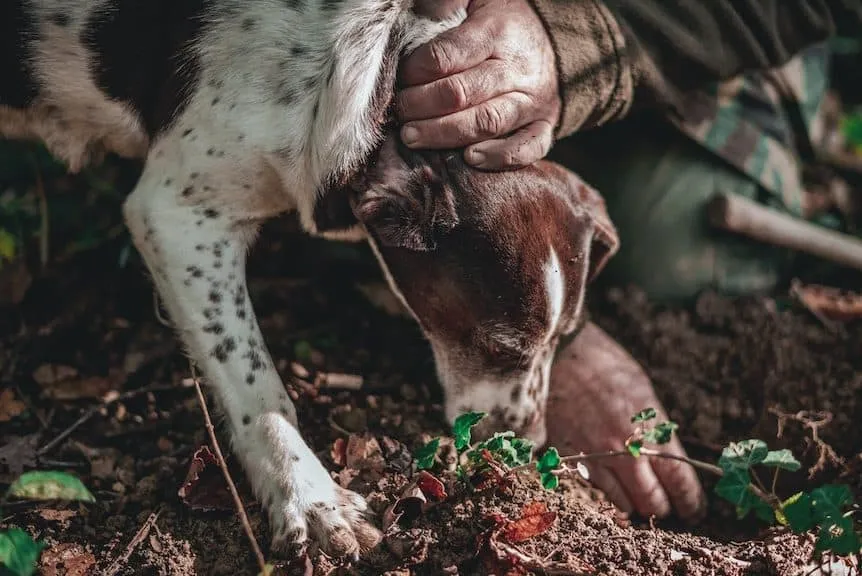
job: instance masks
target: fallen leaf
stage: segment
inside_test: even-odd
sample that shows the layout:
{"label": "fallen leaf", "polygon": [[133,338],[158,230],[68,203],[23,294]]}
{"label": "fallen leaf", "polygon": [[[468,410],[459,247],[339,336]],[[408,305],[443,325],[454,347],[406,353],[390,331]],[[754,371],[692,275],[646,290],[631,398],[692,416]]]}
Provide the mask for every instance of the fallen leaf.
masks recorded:
{"label": "fallen leaf", "polygon": [[21,414],[26,409],[26,405],[15,397],[14,391],[10,388],[5,388],[0,393],[0,422],[7,422]]}
{"label": "fallen leaf", "polygon": [[344,438],[340,437],[335,440],[330,450],[330,455],[335,465],[340,466],[346,466],[346,450],[347,444]]}
{"label": "fallen leaf", "polygon": [[385,510],[383,516],[383,528],[385,532],[397,524],[405,527],[409,525],[434,505],[446,499],[447,495],[444,484],[437,478],[423,470],[416,474],[414,478],[402,491],[398,500]]}
{"label": "fallen leaf", "polygon": [[20,476],[26,467],[35,467],[37,458],[36,453],[39,437],[39,433],[21,437],[10,437],[9,441],[4,445],[0,447],[0,465],[4,466],[12,476]]}
{"label": "fallen leaf", "polygon": [[207,445],[202,445],[193,456],[185,479],[178,491],[178,495],[189,508],[202,511],[233,510],[234,505],[216,458]]}
{"label": "fallen leaf", "polygon": [[837,288],[819,285],[804,285],[795,280],[791,288],[791,294],[798,298],[802,304],[816,315],[834,321],[843,322],[862,318],[862,294],[848,291],[844,291]]}
{"label": "fallen leaf", "polygon": [[345,453],[345,463],[347,467],[361,471],[368,470],[379,472],[383,471],[386,465],[379,442],[372,436],[367,434],[362,436],[352,435],[348,438]]}
{"label": "fallen leaf", "polygon": [[94,569],[96,562],[95,556],[85,550],[81,545],[66,543],[55,545],[43,552],[40,563],[41,573],[45,576],[87,576],[94,573]]}
{"label": "fallen leaf", "polygon": [[103,448],[95,449],[75,441],[74,446],[83,454],[90,464],[90,475],[101,480],[113,480],[116,476],[117,461],[121,457],[121,453],[118,449],[110,448]]}
{"label": "fallen leaf", "polygon": [[95,502],[95,498],[79,479],[71,474],[55,471],[32,471],[21,475],[7,490],[7,495],[19,499],[46,500],[67,500],[72,501]]}
{"label": "fallen leaf", "polygon": [[501,538],[510,543],[517,543],[522,542],[544,533],[552,526],[556,519],[556,513],[549,511],[544,503],[540,502],[532,502],[524,506],[522,511],[521,518],[510,523],[501,533]]}
{"label": "fallen leaf", "polygon": [[65,528],[68,527],[70,520],[78,514],[77,510],[42,509],[37,512],[44,520],[51,522],[57,522]]}
{"label": "fallen leaf", "polygon": [[58,382],[74,378],[78,375],[78,371],[73,367],[63,365],[43,364],[36,369],[32,374],[32,378],[41,386],[49,386]]}

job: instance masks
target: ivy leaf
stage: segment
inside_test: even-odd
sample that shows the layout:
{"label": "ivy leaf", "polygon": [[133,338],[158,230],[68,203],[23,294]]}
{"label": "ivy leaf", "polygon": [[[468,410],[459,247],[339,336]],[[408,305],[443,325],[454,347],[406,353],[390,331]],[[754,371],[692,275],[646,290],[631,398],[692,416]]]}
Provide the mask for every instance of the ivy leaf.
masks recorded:
{"label": "ivy leaf", "polygon": [[753,506],[756,516],[767,524],[772,525],[776,523],[777,516],[772,507],[761,499],[755,496],[755,500]]}
{"label": "ivy leaf", "polygon": [[678,429],[678,425],[673,422],[669,421],[667,422],[662,422],[650,429],[645,431],[643,437],[645,441],[655,444],[666,444],[670,442],[674,431]]}
{"label": "ivy leaf", "polygon": [[801,463],[797,461],[791,451],[786,449],[775,451],[769,451],[764,459],[761,463],[764,466],[772,467],[790,471],[798,471],[801,467]]}
{"label": "ivy leaf", "polygon": [[537,470],[543,475],[548,474],[554,470],[558,469],[560,467],[561,461],[558,451],[555,447],[550,447],[536,463]]}
{"label": "ivy leaf", "polygon": [[559,484],[559,477],[549,472],[547,473],[541,473],[540,477],[543,488],[547,490],[552,491],[557,488]]}
{"label": "ivy leaf", "polygon": [[635,414],[631,419],[631,423],[642,423],[656,418],[657,414],[656,410],[653,408],[647,408]]}
{"label": "ivy leaf", "polygon": [[750,490],[750,484],[751,480],[748,469],[734,468],[724,472],[725,473],[716,485],[715,490],[717,495],[733,504],[736,508],[738,517],[742,519],[748,514],[758,499]]}
{"label": "ivy leaf", "polygon": [[[802,533],[807,531],[814,527],[815,523],[812,514],[811,497],[804,492],[800,492],[781,503],[781,516],[777,515],[779,522],[790,527],[793,532],[798,533]],[[784,520],[782,523],[782,516]]]}
{"label": "ivy leaf", "polygon": [[22,474],[7,490],[7,496],[23,499],[38,500],[57,500],[95,502],[95,498],[77,477],[63,472],[51,471],[35,471]]}
{"label": "ivy leaf", "polygon": [[453,425],[453,434],[455,441],[456,450],[460,452],[469,446],[471,442],[471,429],[488,414],[480,412],[468,412],[456,418]]}
{"label": "ivy leaf", "polygon": [[438,437],[433,439],[420,448],[415,452],[414,457],[418,470],[427,470],[433,468],[440,445],[440,438]]}
{"label": "ivy leaf", "polygon": [[836,519],[842,516],[844,507],[852,504],[853,500],[852,494],[848,486],[844,485],[826,485],[812,491],[810,495],[813,515],[815,520],[819,523],[823,523],[827,521]]}
{"label": "ivy leaf", "polygon": [[534,445],[531,441],[520,438],[514,438],[511,443],[516,453],[516,461],[515,465],[524,465],[529,463],[530,461]]}
{"label": "ivy leaf", "polygon": [[641,454],[641,450],[643,446],[643,442],[640,440],[632,440],[626,443],[626,447],[629,452],[633,457],[638,458]]}
{"label": "ivy leaf", "polygon": [[725,473],[735,469],[741,469],[746,470],[751,467],[764,461],[769,452],[766,443],[761,440],[754,439],[737,442],[732,442],[724,449],[720,458],[718,464]]}
{"label": "ivy leaf", "polygon": [[27,532],[17,528],[13,528],[4,532],[0,532],[0,564],[15,576],[30,576],[36,572],[36,564],[45,544],[33,540]]}
{"label": "ivy leaf", "polygon": [[857,533],[854,530],[854,524],[852,518],[842,516],[831,520],[822,524],[817,540],[815,549],[821,551],[828,550],[840,556],[846,556],[859,553],[862,544]]}

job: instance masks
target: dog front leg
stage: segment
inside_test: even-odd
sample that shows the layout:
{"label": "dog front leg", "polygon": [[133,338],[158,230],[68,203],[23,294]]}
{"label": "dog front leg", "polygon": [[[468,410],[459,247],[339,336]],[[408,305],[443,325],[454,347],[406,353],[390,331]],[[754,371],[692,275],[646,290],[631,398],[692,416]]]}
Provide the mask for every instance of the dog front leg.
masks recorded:
{"label": "dog front leg", "polygon": [[[168,156],[163,153],[149,162],[140,181],[123,208],[135,244],[143,256],[174,325],[193,360],[202,368],[207,383],[215,393],[226,419],[234,450],[242,463],[257,495],[268,511],[273,530],[273,547],[285,551],[300,545],[310,538],[318,542],[324,551],[333,556],[354,555],[377,542],[380,533],[362,518],[367,506],[360,496],[338,486],[299,434],[296,413],[265,346],[246,288],[245,254],[256,231],[238,199],[252,196],[245,188],[217,195],[199,194],[200,180],[207,177],[207,166],[185,168],[158,160]],[[230,203],[216,201],[227,197],[235,199]]]}

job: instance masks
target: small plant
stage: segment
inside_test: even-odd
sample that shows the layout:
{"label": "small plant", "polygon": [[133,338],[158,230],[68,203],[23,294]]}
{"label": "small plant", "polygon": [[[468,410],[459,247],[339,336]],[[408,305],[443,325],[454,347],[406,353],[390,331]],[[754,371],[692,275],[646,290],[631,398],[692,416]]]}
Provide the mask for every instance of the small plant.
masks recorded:
{"label": "small plant", "polygon": [[[854,516],[856,509],[850,489],[844,485],[827,485],[783,499],[775,492],[781,471],[798,472],[802,466],[789,449],[770,450],[763,440],[753,439],[730,443],[715,464],[659,451],[649,445],[661,446],[670,442],[679,425],[670,421],[657,421],[657,411],[651,407],[634,414],[631,420],[636,427],[625,443],[625,450],[563,456],[553,447],[548,448],[541,457],[534,458],[533,445],[529,440],[519,438],[512,432],[503,432],[477,444],[472,444],[472,428],[485,417],[485,413],[471,412],[458,416],[453,425],[454,446],[459,456],[455,474],[470,485],[482,487],[503,481],[509,473],[535,468],[543,487],[550,491],[558,487],[560,475],[574,471],[588,478],[584,461],[615,457],[649,457],[681,460],[698,469],[720,477],[714,490],[717,495],[735,506],[737,515],[741,520],[753,512],[761,520],[771,525],[780,524],[799,534],[813,530],[817,532],[816,550],[843,556],[859,553],[862,545]],[[414,455],[417,470],[431,470],[436,466],[442,438],[436,437],[418,449]],[[772,473],[770,489],[761,480],[759,470]]]}
{"label": "small plant", "polygon": [[[19,498],[31,500],[56,500],[94,502],[95,498],[77,477],[62,472],[50,471],[34,471],[23,474],[8,488],[3,499],[4,503],[8,498]],[[7,572],[15,576],[29,576],[35,573],[37,563],[45,544],[35,540],[26,532],[16,527],[0,533],[0,572]]]}

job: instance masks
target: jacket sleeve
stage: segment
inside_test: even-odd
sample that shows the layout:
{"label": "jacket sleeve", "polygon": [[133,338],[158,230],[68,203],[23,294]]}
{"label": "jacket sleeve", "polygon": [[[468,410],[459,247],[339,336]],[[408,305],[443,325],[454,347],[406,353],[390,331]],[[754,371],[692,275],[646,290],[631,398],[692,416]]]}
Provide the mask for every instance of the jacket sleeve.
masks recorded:
{"label": "jacket sleeve", "polygon": [[862,0],[532,0],[537,11],[544,22],[556,51],[563,108],[557,132],[560,137],[622,117],[634,106],[658,105],[672,107],[681,92],[702,86],[710,82],[730,78],[746,70],[773,68],[784,64],[804,48],[835,35],[862,36]]}

